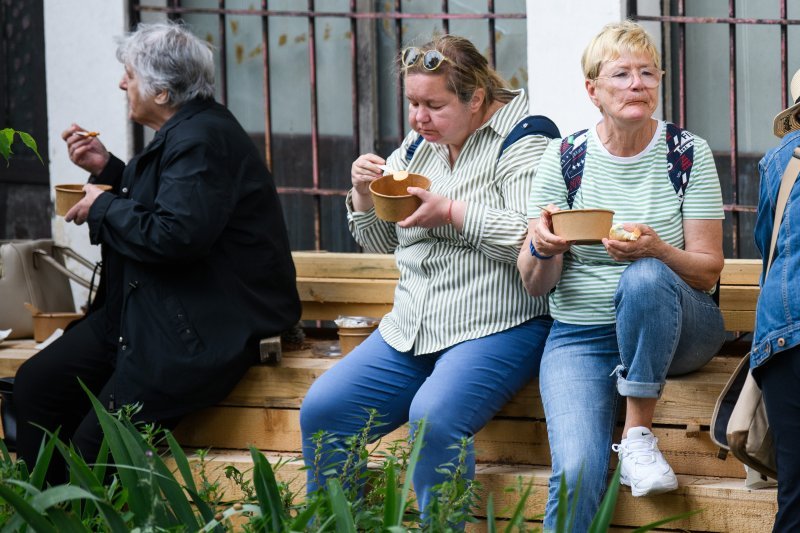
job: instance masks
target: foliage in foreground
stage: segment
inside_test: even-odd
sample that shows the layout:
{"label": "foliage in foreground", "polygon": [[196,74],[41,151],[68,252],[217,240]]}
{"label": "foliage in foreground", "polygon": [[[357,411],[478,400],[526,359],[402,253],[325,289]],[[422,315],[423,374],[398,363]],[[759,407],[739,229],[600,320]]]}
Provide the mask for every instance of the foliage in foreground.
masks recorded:
{"label": "foliage in foreground", "polygon": [[[345,448],[347,459],[330,472],[326,487],[300,502],[287,483],[278,481],[272,466],[264,455],[251,447],[252,477],[229,466],[225,474],[244,499],[237,503],[226,502],[220,480],[209,480],[205,468],[205,452],[200,452],[200,469],[197,473],[171,433],[163,431],[163,440],[156,442],[160,433],[147,426],[137,428],[130,420],[130,411],[109,415],[95,397],[91,398],[106,437],[96,465],[90,465],[52,434],[43,446],[33,472],[21,461],[14,461],[0,439],[0,532],[17,532],[29,528],[40,533],[103,531],[119,532],[198,531],[292,532],[297,531],[386,531],[394,533],[409,531],[443,532],[460,530],[464,522],[473,521],[472,513],[478,503],[478,485],[465,477],[466,442],[461,443],[457,464],[443,465],[449,478],[437,488],[437,495],[423,519],[413,506],[410,481],[422,449],[424,423],[411,443],[392,443],[383,455],[381,469],[366,468],[372,450],[367,449],[370,426],[375,423],[374,413],[369,417],[364,431],[347,442]],[[519,481],[519,500],[504,525],[503,531],[531,531],[530,517],[524,514],[533,487]],[[607,531],[613,514],[619,489],[619,472],[614,476],[590,532]],[[45,468],[54,453],[61,453],[70,467],[70,483],[53,487],[45,487]],[[571,505],[564,490],[560,497],[557,532],[571,530]],[[486,503],[486,527],[489,532],[499,531],[491,495]],[[164,445],[177,466],[176,473],[170,470],[154,444]],[[693,513],[688,513],[645,526],[635,531],[645,531]],[[116,468],[109,470],[109,452]],[[318,445],[328,436],[316,435]]]}

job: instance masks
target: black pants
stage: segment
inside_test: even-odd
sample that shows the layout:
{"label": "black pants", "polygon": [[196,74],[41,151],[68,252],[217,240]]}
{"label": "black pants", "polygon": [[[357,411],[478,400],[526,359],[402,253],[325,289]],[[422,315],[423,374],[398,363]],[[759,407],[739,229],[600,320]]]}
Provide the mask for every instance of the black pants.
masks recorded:
{"label": "black pants", "polygon": [[754,376],[762,389],[769,422],[775,440],[778,482],[778,507],[773,532],[793,532],[800,531],[800,451],[800,373],[800,346],[774,355],[771,360],[755,371]]}
{"label": "black pants", "polygon": [[[112,392],[110,384],[114,378],[114,347],[97,334],[89,317],[69,330],[59,339],[24,363],[17,372],[14,385],[14,398],[18,422],[17,453],[32,468],[35,463],[45,433],[37,425],[52,431],[59,429],[59,438],[65,442],[72,442],[88,463],[94,463],[102,441],[102,431],[88,397],[79,384],[79,378],[107,408]],[[51,485],[67,482],[65,463],[59,453],[55,452],[48,471],[47,480]],[[156,422],[163,427],[173,428],[179,419],[160,419],[151,415],[158,407],[145,405],[135,417],[136,421]]]}

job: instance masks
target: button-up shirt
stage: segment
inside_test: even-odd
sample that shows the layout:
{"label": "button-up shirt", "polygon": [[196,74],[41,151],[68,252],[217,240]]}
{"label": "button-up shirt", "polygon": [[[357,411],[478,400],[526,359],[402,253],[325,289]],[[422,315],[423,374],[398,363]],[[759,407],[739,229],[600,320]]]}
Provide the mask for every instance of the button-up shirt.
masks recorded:
{"label": "button-up shirt", "polygon": [[539,135],[525,136],[510,146],[498,157],[502,143],[515,125],[528,114],[528,101],[523,91],[516,91],[516,96],[467,138],[458,158],[451,167],[447,146],[422,140],[409,161],[405,160],[408,148],[419,135],[412,131],[386,161],[389,167],[423,175],[432,180],[430,191],[467,204],[463,230],[459,233],[451,224],[429,229],[419,227],[403,228],[377,218],[373,208],[366,212],[354,212],[350,195],[347,201],[349,227],[356,241],[369,252],[394,253],[400,274],[392,311],[380,322],[380,332],[388,344],[400,351],[413,351],[416,355],[434,353],[464,341],[479,338],[514,327],[534,317],[547,314],[546,298],[532,298],[526,293],[516,266],[518,252],[527,234],[526,203],[538,162],[549,140]]}

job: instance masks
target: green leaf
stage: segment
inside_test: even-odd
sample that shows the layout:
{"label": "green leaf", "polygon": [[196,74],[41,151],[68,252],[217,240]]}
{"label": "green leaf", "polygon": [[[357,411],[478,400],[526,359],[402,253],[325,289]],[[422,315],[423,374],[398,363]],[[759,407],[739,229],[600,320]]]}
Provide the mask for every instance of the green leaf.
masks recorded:
{"label": "green leaf", "polygon": [[281,532],[283,524],[283,516],[284,512],[277,482],[272,469],[266,457],[259,451],[251,446],[250,450],[253,461],[253,482],[265,522],[265,528],[268,521],[272,527],[269,531]]}
{"label": "green leaf", "polygon": [[416,432],[414,436],[414,445],[410,454],[404,482],[401,495],[401,504],[397,512],[395,523],[402,523],[403,516],[411,487],[414,472],[423,446],[424,436],[426,429],[426,422],[424,417],[417,426]]}
{"label": "green leaf", "polygon": [[[108,413],[99,401],[81,381],[80,383],[89,397],[109,445],[114,460],[117,465],[129,465],[144,466],[141,458],[137,461],[132,457],[121,432],[122,425]],[[134,523],[140,526],[150,515],[151,508],[149,495],[145,487],[140,484],[140,474],[130,468],[118,468],[118,474],[123,486],[128,492],[127,502],[134,516]]]}
{"label": "green leaf", "polygon": [[597,512],[589,528],[589,532],[603,533],[607,531],[611,522],[616,506],[619,491],[621,471],[620,467],[618,466]]}
{"label": "green leaf", "polygon": [[39,154],[37,144],[33,137],[27,133],[19,131],[17,131],[18,134],[23,143],[35,153],[37,157],[40,161],[40,163],[44,164],[42,158]]}
{"label": "green leaf", "polygon": [[[496,525],[495,520],[494,509],[493,494],[489,493],[486,510],[486,529],[487,533],[496,533]],[[507,530],[510,531],[510,524]]]}
{"label": "green leaf", "polygon": [[41,427],[46,432],[47,439],[40,448],[33,471],[30,476],[30,483],[39,489],[43,489],[47,471],[50,464],[57,439],[58,431],[52,433]]}
{"label": "green leaf", "polygon": [[398,491],[396,475],[396,463],[393,461],[388,461],[384,466],[385,477],[384,511],[383,526],[385,529],[393,526],[398,526],[402,524],[397,522],[397,515],[402,516],[402,512],[397,513],[403,505],[400,499],[400,492]]}
{"label": "green leaf", "polygon": [[11,145],[13,141],[15,130],[8,128],[0,130],[0,154],[6,161],[8,167],[8,160],[11,154]]}
{"label": "green leaf", "polygon": [[[9,505],[13,507],[23,520],[34,530],[38,533],[58,533],[55,527],[53,527],[47,519],[43,517],[40,510],[36,508],[22,497],[7,486],[0,485],[0,498],[4,499]],[[18,529],[10,522],[3,531],[18,531]]]}
{"label": "green leaf", "polygon": [[353,517],[348,503],[341,485],[337,479],[328,479],[327,483],[328,491],[328,496],[336,522],[336,529],[337,533],[356,533],[356,529]]}
{"label": "green leaf", "polygon": [[634,533],[643,533],[654,529],[664,524],[675,521],[682,520],[696,514],[703,512],[703,510],[695,510],[684,513],[659,520],[646,525],[636,529],[631,532]]}
{"label": "green leaf", "polygon": [[200,496],[195,482],[190,464],[183,450],[171,432],[167,431],[165,434],[170,451],[180,473],[187,491],[191,495],[193,504],[197,507],[206,523],[212,520],[215,514],[208,504]]}
{"label": "green leaf", "polygon": [[62,509],[54,508],[47,510],[47,515],[59,533],[89,533],[90,529],[82,523],[79,517]]}

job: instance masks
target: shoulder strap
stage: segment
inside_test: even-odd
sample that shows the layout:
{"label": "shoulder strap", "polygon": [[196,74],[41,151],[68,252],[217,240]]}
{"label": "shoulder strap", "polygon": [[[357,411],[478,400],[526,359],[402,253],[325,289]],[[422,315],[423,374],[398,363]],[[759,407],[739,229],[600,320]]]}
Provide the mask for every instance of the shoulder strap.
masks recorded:
{"label": "shoulder strap", "polygon": [[588,129],[584,129],[566,137],[562,140],[560,150],[560,159],[562,174],[568,193],[567,200],[570,210],[572,207],[575,196],[581,185],[583,171],[586,153],[588,136]]}
{"label": "shoulder strap", "polygon": [[773,224],[773,230],[771,240],[768,263],[763,277],[766,278],[772,263],[780,226],[788,199],[790,193],[800,172],[800,148],[795,148],[792,157],[787,165],[781,180],[781,184],[776,202],[775,216]]}
{"label": "shoulder strap", "polygon": [[505,150],[517,141],[522,138],[529,135],[541,135],[551,139],[560,137],[560,132],[554,121],[543,115],[532,115],[524,118],[517,123],[505,139],[499,151],[497,159],[499,160]]}
{"label": "shoulder strap", "polygon": [[686,189],[688,185],[694,154],[694,137],[692,133],[672,123],[668,122],[666,124],[667,161],[669,177],[671,181],[682,206],[683,201]]}
{"label": "shoulder strap", "polygon": [[410,162],[416,150],[423,140],[422,135],[418,135],[414,142],[408,146],[405,158],[407,162]]}

